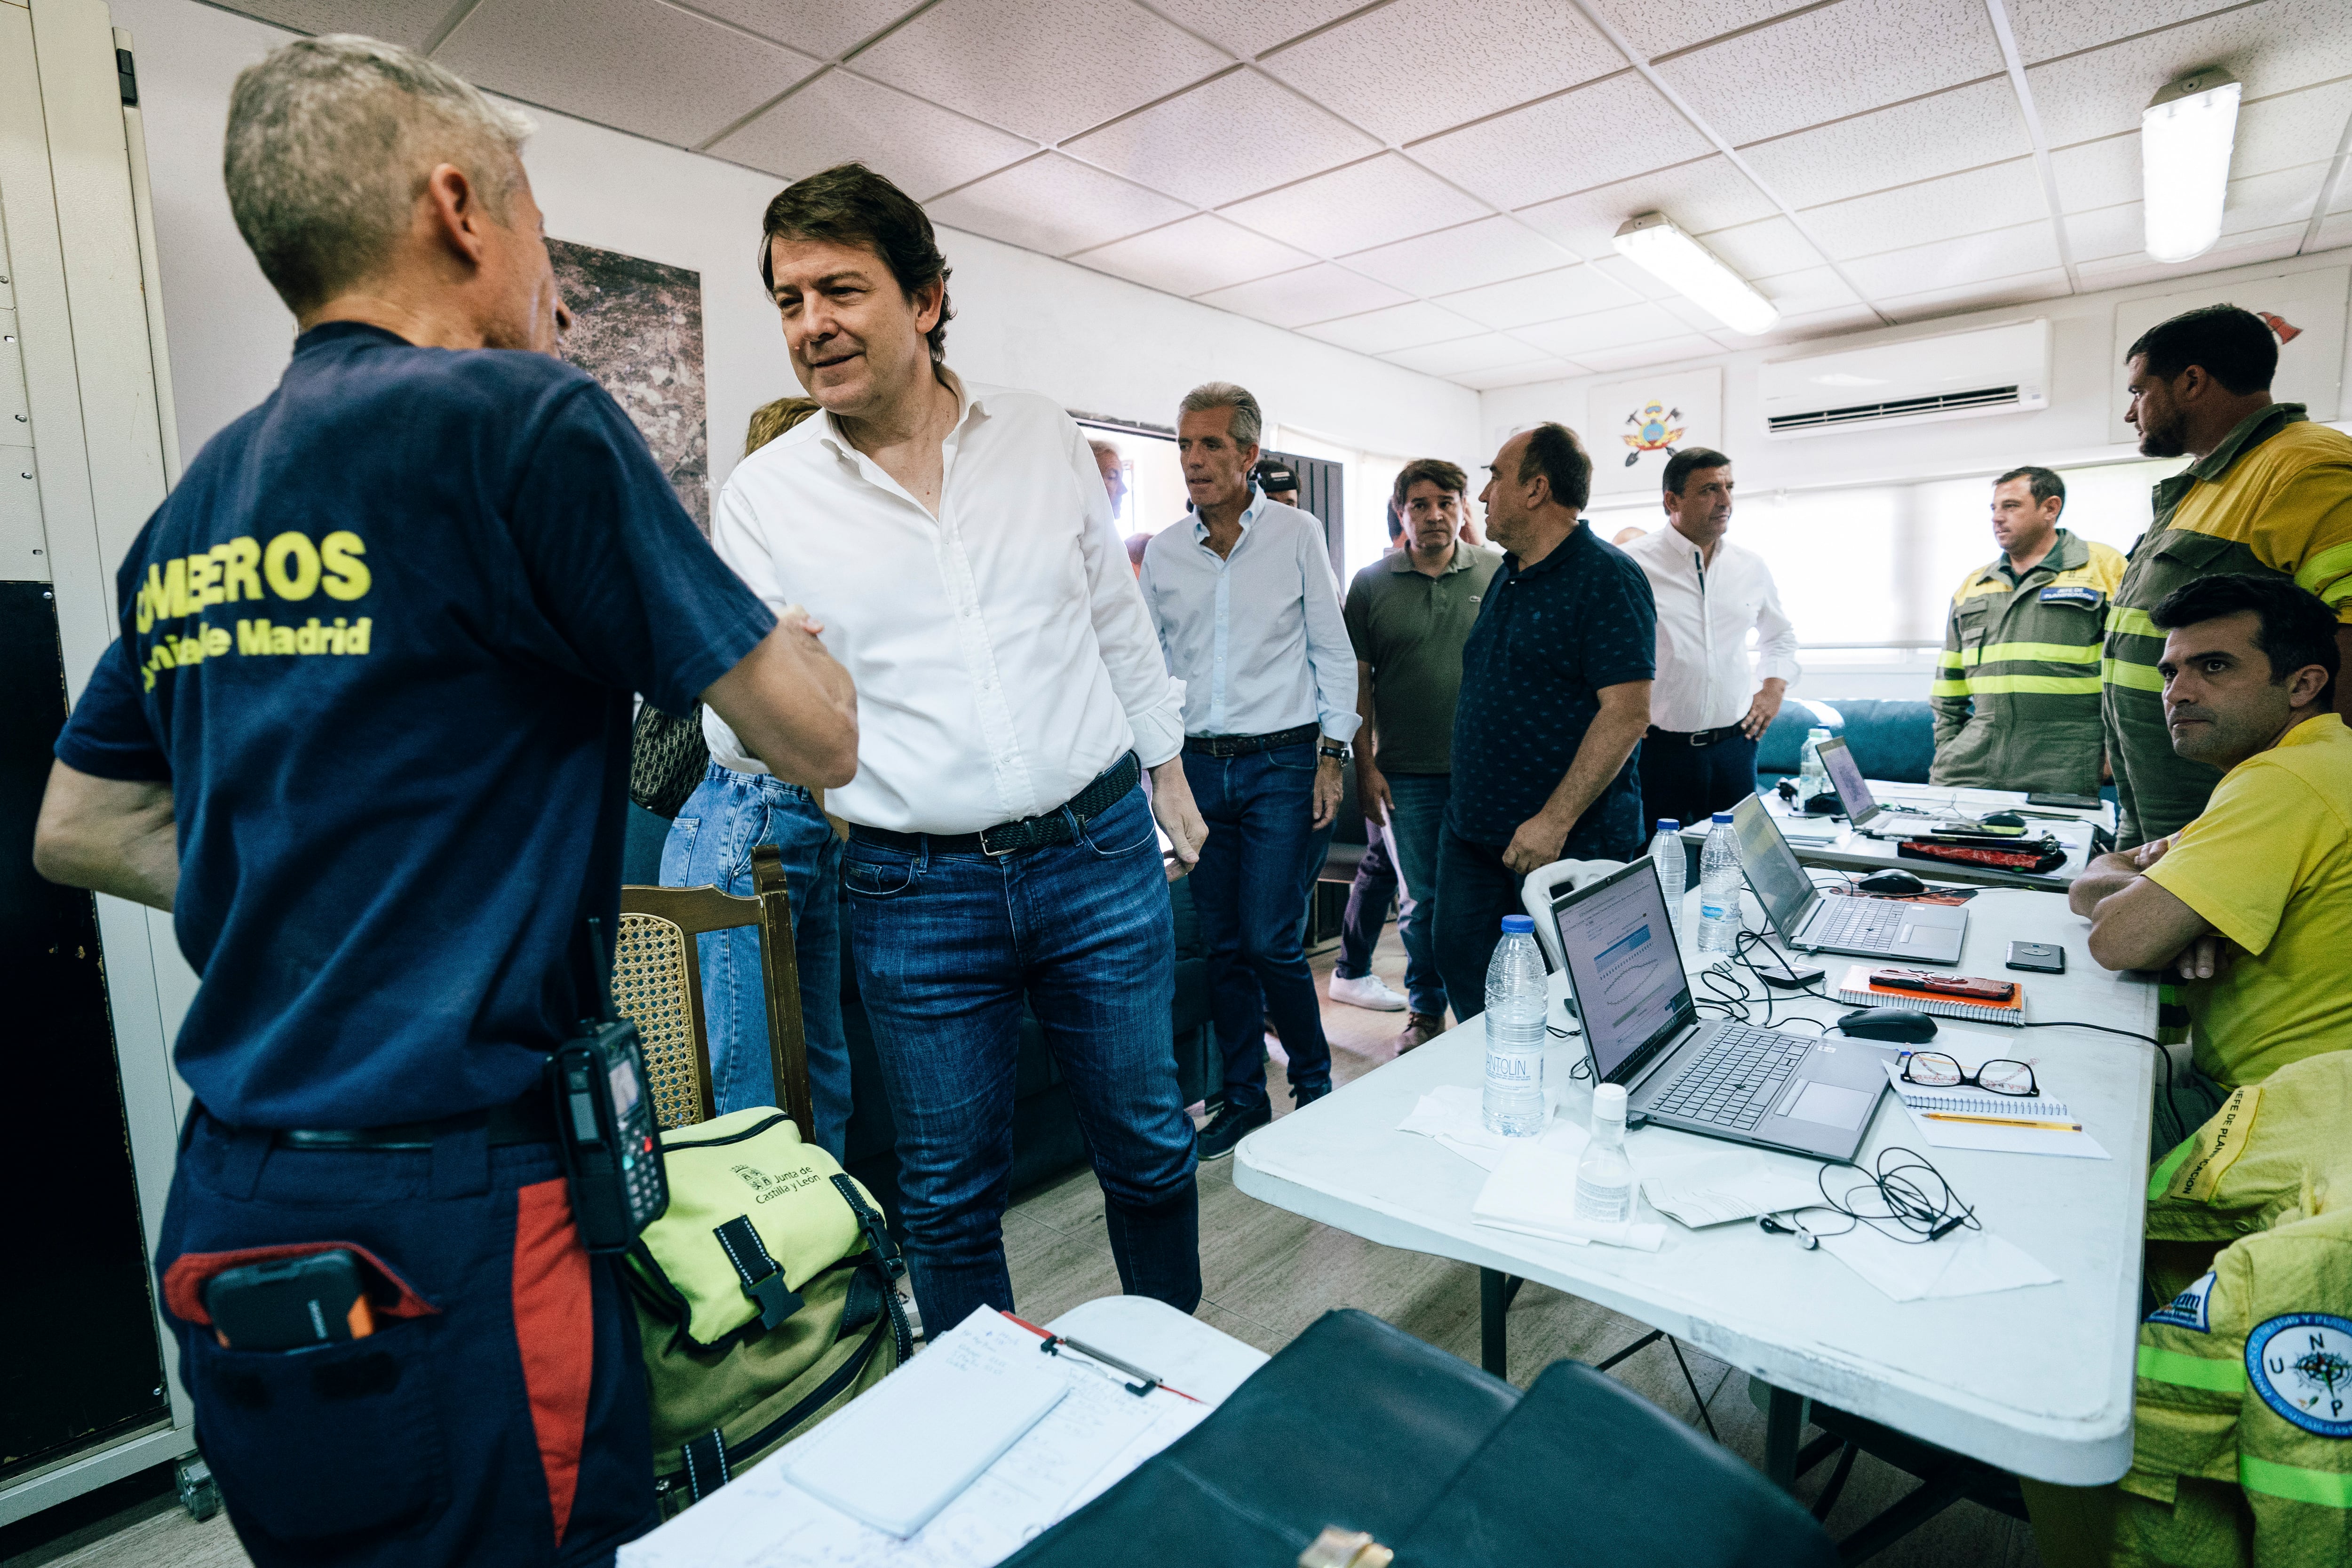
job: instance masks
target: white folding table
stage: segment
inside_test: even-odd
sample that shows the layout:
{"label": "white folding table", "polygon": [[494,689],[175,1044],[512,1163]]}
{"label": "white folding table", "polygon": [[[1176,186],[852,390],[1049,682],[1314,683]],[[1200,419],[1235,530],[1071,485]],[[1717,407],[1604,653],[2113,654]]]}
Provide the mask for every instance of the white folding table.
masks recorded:
{"label": "white folding table", "polygon": [[[1378,1243],[1475,1264],[1483,1270],[1486,1364],[1499,1372],[1507,1280],[1531,1279],[1624,1314],[1695,1345],[1770,1385],[1767,1470],[1785,1486],[1793,1480],[1805,1398],[2009,1471],[2066,1486],[2111,1482],[2128,1468],[2143,1207],[2157,1048],[2139,1040],[2078,1028],[2012,1029],[1943,1019],[1937,1038],[1947,1048],[2028,1057],[2113,1157],[2094,1161],[1928,1148],[1891,1094],[1880,1103],[1860,1160],[1896,1143],[1927,1153],[1990,1231],[2038,1258],[2061,1282],[1989,1294],[1896,1303],[1832,1257],[1744,1221],[1693,1231],[1670,1221],[1659,1253],[1548,1241],[1474,1225],[1470,1211],[1488,1173],[1426,1137],[1396,1129],[1428,1089],[1482,1082],[1484,1035],[1474,1020],[1246,1138],[1235,1152],[1234,1184],[1253,1196]],[[2100,970],[2084,950],[2084,924],[2053,894],[1989,889],[1973,900],[1960,973],[2022,980],[2030,1019],[2085,1021],[2153,1037],[2157,997],[2152,983]],[[2008,975],[2001,963],[2011,938],[2064,944],[2071,968],[2063,976]],[[1581,1060],[1581,1041],[1555,1039],[1546,1054],[1548,1076]],[[1847,1005],[1809,998],[1776,1015],[1834,1019]],[[1560,1098],[1559,1116],[1589,1115],[1590,1089],[1580,1085]],[[1554,1026],[1567,1024],[1555,976]],[[1690,1136],[1644,1128],[1636,1140]],[[1696,931],[1695,902],[1685,908],[1685,931]],[[1750,897],[1748,924],[1762,925]],[[1831,988],[1844,970],[1831,960]]]}
{"label": "white folding table", "polygon": [[[1958,863],[1906,858],[1897,854],[1897,839],[1872,837],[1839,818],[1808,817],[1792,809],[1774,792],[1762,797],[1801,864],[1866,873],[1890,868],[1905,869],[1925,880],[2060,891],[2067,889],[2093,856],[2092,829],[2113,834],[2114,808],[2103,803],[2096,812],[2027,806],[2023,792],[1942,787],[1872,780],[1869,788],[1880,805],[1908,805],[1928,815],[1881,816],[1870,825],[1876,830],[1913,825],[1921,832],[1934,816],[1977,817],[1994,811],[2015,810],[2044,814],[2027,817],[2028,838],[2048,831],[2067,849],[2064,862],[2046,873],[2014,872]],[[1696,823],[1685,826],[1681,837],[1689,845],[1701,846],[1712,824]]]}

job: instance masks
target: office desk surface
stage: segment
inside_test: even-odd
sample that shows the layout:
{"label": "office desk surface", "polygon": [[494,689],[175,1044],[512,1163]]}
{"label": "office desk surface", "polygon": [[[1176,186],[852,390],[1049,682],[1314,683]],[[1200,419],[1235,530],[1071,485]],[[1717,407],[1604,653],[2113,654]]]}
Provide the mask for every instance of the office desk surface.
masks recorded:
{"label": "office desk surface", "polygon": [[[1852,828],[1843,818],[1807,817],[1790,810],[1776,793],[1762,797],[1802,864],[1865,873],[1896,867],[1926,880],[2063,891],[2088,863],[2092,826],[2114,832],[2114,808],[2104,805],[2097,812],[2065,813],[2052,807],[2048,815],[2071,818],[2063,822],[2028,817],[2028,837],[2046,828],[2066,847],[2067,859],[2046,874],[2022,874],[1966,865],[1906,858],[1897,855],[1897,839],[1874,837]],[[1932,786],[1873,780],[1869,785],[1880,805],[1909,805],[1941,816],[1973,816],[2005,809],[2043,810],[2024,805],[2025,793]],[[1873,828],[1913,825],[1923,832],[1930,817],[1906,815],[1874,819]],[[1702,845],[1711,824],[1692,824],[1681,835],[1686,843]],[[1829,838],[1797,837],[1809,829],[1818,834],[1824,826],[1836,830]]]}
{"label": "office desk surface", "polygon": [[[1942,1019],[1939,1045],[2029,1058],[2113,1157],[2087,1160],[1931,1149],[1917,1140],[1892,1094],[1881,1100],[1861,1160],[1894,1144],[1927,1153],[1991,1232],[2020,1247],[2061,1278],[2057,1285],[1897,1304],[1832,1257],[1742,1221],[1696,1231],[1668,1220],[1662,1252],[1551,1242],[1474,1225],[1469,1213],[1488,1173],[1426,1137],[1395,1130],[1428,1089],[1482,1083],[1483,1030],[1463,1026],[1244,1140],[1235,1155],[1234,1184],[1253,1196],[1383,1245],[1457,1259],[1550,1285],[1661,1329],[1774,1384],[1979,1459],[2048,1481],[2082,1486],[2114,1480],[2128,1467],[2144,1194],[2155,1049],[2138,1041],[2082,1029],[2011,1029]],[[2011,938],[2063,942],[2074,965],[2064,976],[2022,976],[2030,1019],[2086,1021],[2153,1035],[2157,993],[2150,983],[2102,971],[2083,952],[2084,923],[2052,894],[1990,889],[1973,901],[1960,972],[2008,978],[2000,961]],[[1546,1058],[1548,1082],[1582,1057],[1580,1040],[1553,1041]],[[1845,1006],[1810,997],[1775,1016],[1834,1019]],[[1590,1089],[1576,1083],[1559,1096],[1559,1116],[1589,1116]],[[1654,1127],[1633,1137],[1703,1142]],[[1761,926],[1751,896],[1748,923]]]}

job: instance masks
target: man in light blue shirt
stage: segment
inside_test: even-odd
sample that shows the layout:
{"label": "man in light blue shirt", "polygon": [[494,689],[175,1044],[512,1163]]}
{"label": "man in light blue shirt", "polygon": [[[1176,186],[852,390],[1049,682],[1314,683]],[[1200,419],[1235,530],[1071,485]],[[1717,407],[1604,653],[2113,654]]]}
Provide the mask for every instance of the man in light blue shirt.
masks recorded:
{"label": "man in light blue shirt", "polygon": [[1223,1105],[1200,1133],[1199,1157],[1216,1160],[1272,1117],[1263,1060],[1263,1023],[1269,1016],[1288,1057],[1293,1099],[1302,1107],[1330,1090],[1330,1064],[1316,987],[1301,945],[1304,908],[1325,856],[1342,789],[1340,769],[1358,725],[1355,665],[1320,521],[1301,510],[1270,501],[1253,481],[1263,421],[1255,398],[1234,384],[1212,382],[1192,391],[1180,405],[1179,449],[1194,512],[1153,538],[1139,574],[1171,673],[1184,682],[1185,773],[1210,831],[1192,880],[1224,1068]]}

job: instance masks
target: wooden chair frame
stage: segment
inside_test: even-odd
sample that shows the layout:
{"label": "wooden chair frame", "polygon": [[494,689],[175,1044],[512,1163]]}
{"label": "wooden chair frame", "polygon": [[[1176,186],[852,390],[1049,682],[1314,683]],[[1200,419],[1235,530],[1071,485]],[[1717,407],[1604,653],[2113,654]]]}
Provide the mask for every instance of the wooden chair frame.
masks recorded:
{"label": "wooden chair frame", "polygon": [[810,1079],[790,900],[779,848],[762,845],[752,853],[754,895],[747,899],[708,887],[687,889],[631,885],[622,888],[620,913],[650,916],[668,922],[683,932],[687,998],[701,1103],[700,1121],[716,1115],[699,960],[699,935],[751,925],[758,928],[764,997],[773,1075],[781,1098],[804,1142],[814,1142]]}

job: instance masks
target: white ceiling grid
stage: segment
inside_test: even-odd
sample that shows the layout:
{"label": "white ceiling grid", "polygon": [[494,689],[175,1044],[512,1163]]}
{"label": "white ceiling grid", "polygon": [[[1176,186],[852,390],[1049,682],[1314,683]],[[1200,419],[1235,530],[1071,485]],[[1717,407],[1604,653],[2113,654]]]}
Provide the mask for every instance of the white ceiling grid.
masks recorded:
{"label": "white ceiling grid", "polygon": [[[940,220],[1480,389],[1623,368],[2217,268],[2352,243],[2352,6],[2342,0],[228,0],[237,10],[304,31],[363,31],[421,47],[494,91],[792,179],[857,157],[904,184]],[[2218,63],[2246,83],[2221,243],[2189,265],[2159,267],[2141,252],[2137,121],[2150,95],[2184,71]],[[1615,255],[1610,238],[1626,217],[1663,209],[1777,303],[1783,318],[1762,340],[1734,336]]]}

